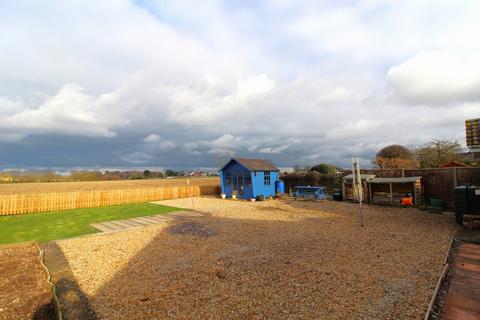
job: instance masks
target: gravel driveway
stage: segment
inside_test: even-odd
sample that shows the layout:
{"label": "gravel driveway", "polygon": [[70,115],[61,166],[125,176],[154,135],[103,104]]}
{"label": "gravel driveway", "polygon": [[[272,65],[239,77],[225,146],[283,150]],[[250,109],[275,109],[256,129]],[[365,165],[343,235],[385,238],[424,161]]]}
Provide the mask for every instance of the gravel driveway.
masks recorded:
{"label": "gravel driveway", "polygon": [[392,208],[373,206],[366,206],[366,228],[359,228],[357,207],[351,203],[274,200],[255,203],[207,198],[163,200],[165,205],[194,209],[205,213],[204,217],[187,219],[185,227],[155,226],[113,234],[58,241],[81,288],[88,297],[97,314],[106,319],[367,319],[419,319],[423,317],[437,279],[443,267],[442,262],[455,226],[452,217],[424,213],[415,209]]}

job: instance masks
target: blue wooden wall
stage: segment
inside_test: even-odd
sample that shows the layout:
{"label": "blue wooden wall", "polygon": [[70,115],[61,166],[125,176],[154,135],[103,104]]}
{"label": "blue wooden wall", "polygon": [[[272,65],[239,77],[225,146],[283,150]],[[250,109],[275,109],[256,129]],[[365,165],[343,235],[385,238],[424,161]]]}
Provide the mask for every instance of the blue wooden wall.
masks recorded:
{"label": "blue wooden wall", "polygon": [[252,172],[247,169],[242,165],[232,160],[228,165],[224,167],[220,173],[221,181],[221,187],[222,193],[224,193],[230,198],[234,189],[236,189],[238,198],[248,199],[253,198],[259,195],[268,196],[275,196],[275,183],[279,178],[279,173],[274,171],[268,171],[267,173],[270,177],[270,184],[265,185],[265,172],[262,171]]}
{"label": "blue wooden wall", "polygon": [[221,184],[222,192],[226,194],[227,197],[231,197],[233,190],[237,190],[237,197],[247,199],[254,197],[252,189],[252,179],[251,181],[252,174],[245,167],[234,161],[231,161],[221,172]]}
{"label": "blue wooden wall", "polygon": [[[252,173],[253,176],[252,181],[254,198],[259,195],[270,196],[275,196],[275,183],[278,179],[278,172],[272,171],[262,172],[264,171],[260,171]],[[270,185],[265,185],[265,181],[264,177],[266,173],[270,175]]]}

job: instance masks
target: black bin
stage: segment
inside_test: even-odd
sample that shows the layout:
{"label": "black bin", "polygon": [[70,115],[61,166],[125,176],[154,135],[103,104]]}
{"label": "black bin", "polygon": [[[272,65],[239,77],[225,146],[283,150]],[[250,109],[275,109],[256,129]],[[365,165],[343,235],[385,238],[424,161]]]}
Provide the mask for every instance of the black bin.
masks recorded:
{"label": "black bin", "polygon": [[342,201],[343,199],[342,191],[337,189],[332,193],[333,200],[338,201]]}
{"label": "black bin", "polygon": [[454,194],[455,216],[456,222],[461,225],[463,225],[464,215],[480,215],[480,188],[476,186],[470,186],[461,186],[454,188]]}
{"label": "black bin", "polygon": [[468,195],[468,186],[461,186],[454,188],[454,199],[455,215],[455,219],[457,223],[457,224],[462,225],[463,223],[463,216],[468,214],[469,212]]}
{"label": "black bin", "polygon": [[480,215],[480,188],[476,186],[470,186],[468,189],[468,193],[469,213],[471,215]]}

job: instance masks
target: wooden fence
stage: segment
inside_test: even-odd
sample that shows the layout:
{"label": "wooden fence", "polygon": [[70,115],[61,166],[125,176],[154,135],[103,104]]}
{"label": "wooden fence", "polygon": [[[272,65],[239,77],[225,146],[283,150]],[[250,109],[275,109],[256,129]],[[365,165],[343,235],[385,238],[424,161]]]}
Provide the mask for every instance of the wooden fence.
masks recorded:
{"label": "wooden fence", "polygon": [[439,168],[435,169],[403,169],[381,170],[364,170],[364,173],[369,173],[374,174],[378,177],[401,177],[422,176],[422,183],[424,203],[428,204],[430,199],[439,199],[445,202],[446,207],[452,209],[454,208],[454,204],[453,189],[458,186],[466,184],[480,185],[480,168]]}
{"label": "wooden fence", "polygon": [[26,194],[0,195],[0,215],[12,215],[39,212],[43,212],[63,210],[83,208],[100,207],[114,205],[145,202],[163,200],[215,194],[219,193],[220,187],[217,185],[201,185],[199,186],[165,187],[134,189],[94,191],[65,192],[59,193],[42,193]]}
{"label": "wooden fence", "polygon": [[[428,204],[430,199],[439,199],[444,201],[447,208],[454,209],[453,196],[453,191],[454,187],[466,184],[471,184],[480,186],[480,168],[448,168],[426,169],[388,169],[384,170],[372,169],[364,169],[360,171],[364,174],[373,174],[377,177],[401,177],[422,176],[422,181],[423,197],[424,203]],[[334,179],[330,177],[316,177],[311,174],[302,175],[293,173],[283,177],[287,186],[287,190],[295,185],[309,184],[312,185],[325,185],[330,189],[337,188],[341,188],[341,177],[339,176]],[[344,175],[352,172],[344,171]]]}

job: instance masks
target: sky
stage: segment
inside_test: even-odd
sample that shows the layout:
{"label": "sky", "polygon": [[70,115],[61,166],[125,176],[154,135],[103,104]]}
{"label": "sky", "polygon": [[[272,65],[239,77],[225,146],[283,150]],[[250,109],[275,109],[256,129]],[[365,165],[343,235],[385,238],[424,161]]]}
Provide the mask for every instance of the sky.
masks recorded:
{"label": "sky", "polygon": [[304,1],[282,0],[251,1],[115,0],[43,0],[0,0],[0,168],[52,167],[218,167],[230,156],[270,159],[279,166],[311,165],[323,162],[349,168],[352,156],[359,156],[367,166],[377,150],[390,144],[419,146],[433,139],[455,139],[465,145],[464,119],[480,117],[480,1],[418,0],[392,1],[380,0]]}

